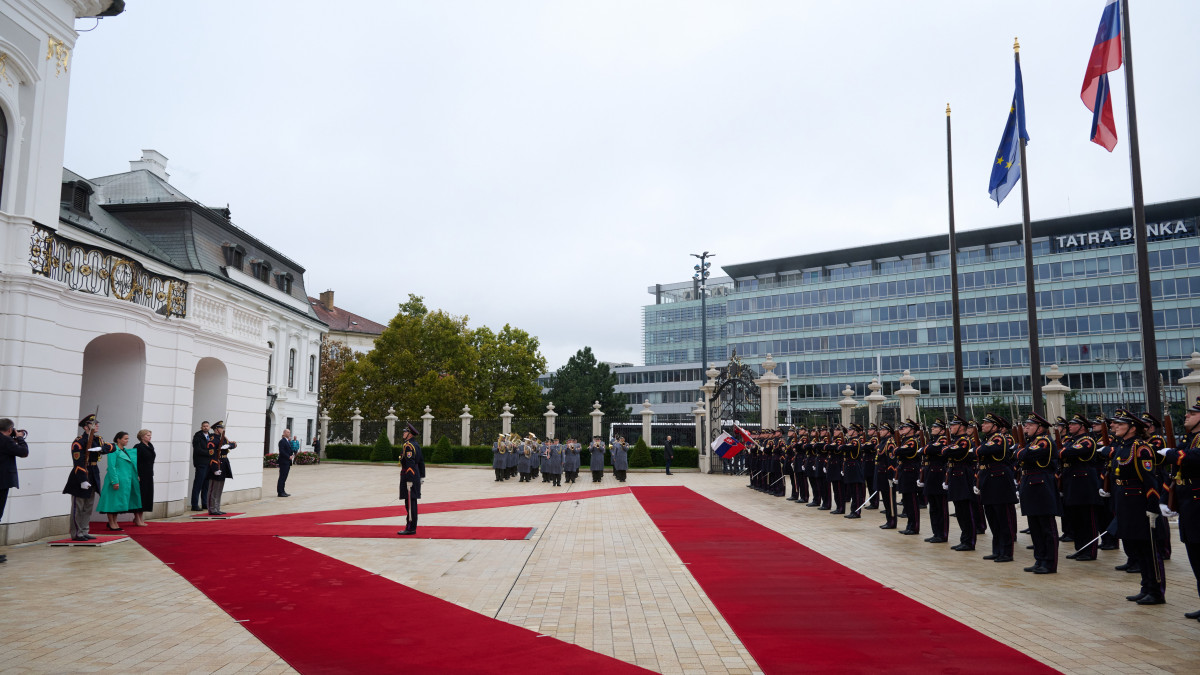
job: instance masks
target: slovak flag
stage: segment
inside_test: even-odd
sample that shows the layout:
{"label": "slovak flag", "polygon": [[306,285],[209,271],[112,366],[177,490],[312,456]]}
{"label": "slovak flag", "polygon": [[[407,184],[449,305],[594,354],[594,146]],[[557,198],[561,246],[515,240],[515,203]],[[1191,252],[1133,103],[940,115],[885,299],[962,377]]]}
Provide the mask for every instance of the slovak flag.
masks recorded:
{"label": "slovak flag", "polygon": [[755,443],[750,434],[738,425],[734,425],[733,428],[734,433],[739,442],[745,445],[751,445]]}
{"label": "slovak flag", "polygon": [[1081,100],[1093,114],[1090,139],[1111,152],[1117,143],[1117,138],[1112,106],[1108,74],[1120,68],[1123,63],[1120,0],[1107,0],[1088,63],[1081,93]]}
{"label": "slovak flag", "polygon": [[711,447],[715,454],[724,459],[731,459],[745,449],[744,445],[735,439],[728,433],[723,432],[712,442]]}

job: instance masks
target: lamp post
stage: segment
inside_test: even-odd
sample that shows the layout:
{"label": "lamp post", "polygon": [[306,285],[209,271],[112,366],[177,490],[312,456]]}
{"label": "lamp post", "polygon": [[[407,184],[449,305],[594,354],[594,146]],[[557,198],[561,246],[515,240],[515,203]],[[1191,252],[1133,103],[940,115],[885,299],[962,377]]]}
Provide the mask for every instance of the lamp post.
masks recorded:
{"label": "lamp post", "polygon": [[690,254],[699,259],[699,263],[695,265],[693,278],[698,284],[698,288],[701,301],[701,327],[702,333],[701,360],[701,371],[703,372],[708,362],[706,320],[707,316],[706,307],[707,286],[706,282],[710,275],[709,269],[711,265],[706,259],[716,255],[705,251],[701,254]]}

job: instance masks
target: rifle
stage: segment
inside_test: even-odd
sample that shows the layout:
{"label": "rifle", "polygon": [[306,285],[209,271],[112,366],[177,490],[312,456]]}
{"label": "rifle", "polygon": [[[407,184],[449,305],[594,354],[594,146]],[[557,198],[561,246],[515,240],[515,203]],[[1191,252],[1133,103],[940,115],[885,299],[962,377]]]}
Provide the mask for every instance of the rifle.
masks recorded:
{"label": "rifle", "polygon": [[1111,442],[1107,422],[1101,423],[1101,443],[1107,450],[1109,459],[1103,482],[1103,488],[1105,492],[1112,493],[1112,449],[1109,447]]}
{"label": "rifle", "polygon": [[[1165,484],[1168,495],[1168,509],[1171,511],[1177,511],[1177,501],[1174,477],[1168,475]],[[1164,425],[1165,439],[1167,443],[1167,447],[1175,448],[1177,440],[1174,431],[1172,419],[1169,414],[1164,416]]]}
{"label": "rifle", "polygon": [[1020,448],[1026,445],[1026,442],[1024,434],[1023,429],[1020,425],[1013,426],[1013,432],[1014,438]]}

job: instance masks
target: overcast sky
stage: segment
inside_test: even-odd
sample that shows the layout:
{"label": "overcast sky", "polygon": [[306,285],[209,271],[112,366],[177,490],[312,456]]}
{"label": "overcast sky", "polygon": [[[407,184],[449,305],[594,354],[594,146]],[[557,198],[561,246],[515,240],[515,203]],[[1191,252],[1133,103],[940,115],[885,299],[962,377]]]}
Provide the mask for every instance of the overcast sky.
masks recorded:
{"label": "overcast sky", "polygon": [[[410,292],[425,296],[427,304],[496,328],[509,322],[539,337],[552,370],[586,344],[603,360],[642,362],[641,313],[648,285],[690,280],[693,251],[714,251],[714,266],[945,232],[947,224],[944,106],[953,106],[956,216],[961,231],[1020,221],[1018,190],[998,209],[987,195],[987,179],[1013,96],[1013,37],[1020,37],[1029,133],[1028,165],[1033,219],[1124,207],[1131,204],[1125,87],[1120,73],[1112,80],[1119,141],[1112,155],[1088,140],[1090,115],[1078,97],[1103,0],[771,2],[501,2],[351,2],[212,0],[201,3],[130,0],[124,13],[81,35],[71,59],[72,85],[65,165],[88,178],[125,171],[146,147],[167,155],[172,184],[203,204],[231,207],[234,222],[305,266],[308,292],[335,289],[337,305],[385,323]],[[1200,196],[1200,50],[1196,42],[1200,3],[1193,0],[1135,0],[1131,7],[1146,202]]]}

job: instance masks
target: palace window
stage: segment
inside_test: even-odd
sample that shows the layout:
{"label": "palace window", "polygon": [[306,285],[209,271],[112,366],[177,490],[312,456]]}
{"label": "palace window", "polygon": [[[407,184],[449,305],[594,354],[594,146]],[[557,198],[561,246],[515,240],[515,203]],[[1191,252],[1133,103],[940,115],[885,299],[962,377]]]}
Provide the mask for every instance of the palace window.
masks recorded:
{"label": "palace window", "polygon": [[222,243],[222,248],[225,259],[226,266],[241,271],[243,270],[244,260],[246,249],[241,245],[235,245],[229,242]]}
{"label": "palace window", "polygon": [[279,289],[285,293],[291,293],[293,280],[294,278],[291,272],[275,274],[276,284]]}
{"label": "palace window", "polygon": [[8,137],[8,125],[6,116],[2,110],[0,110],[0,204],[2,204],[3,188],[5,169],[6,153]]}
{"label": "palace window", "polygon": [[296,350],[292,348],[289,353],[288,382],[288,388],[295,388],[295,372]]}
{"label": "palace window", "polygon": [[271,267],[270,263],[264,260],[252,260],[251,265],[252,273],[255,278],[265,283],[270,283]]}
{"label": "palace window", "polygon": [[314,392],[316,365],[316,355],[310,355],[308,382],[308,392]]}

